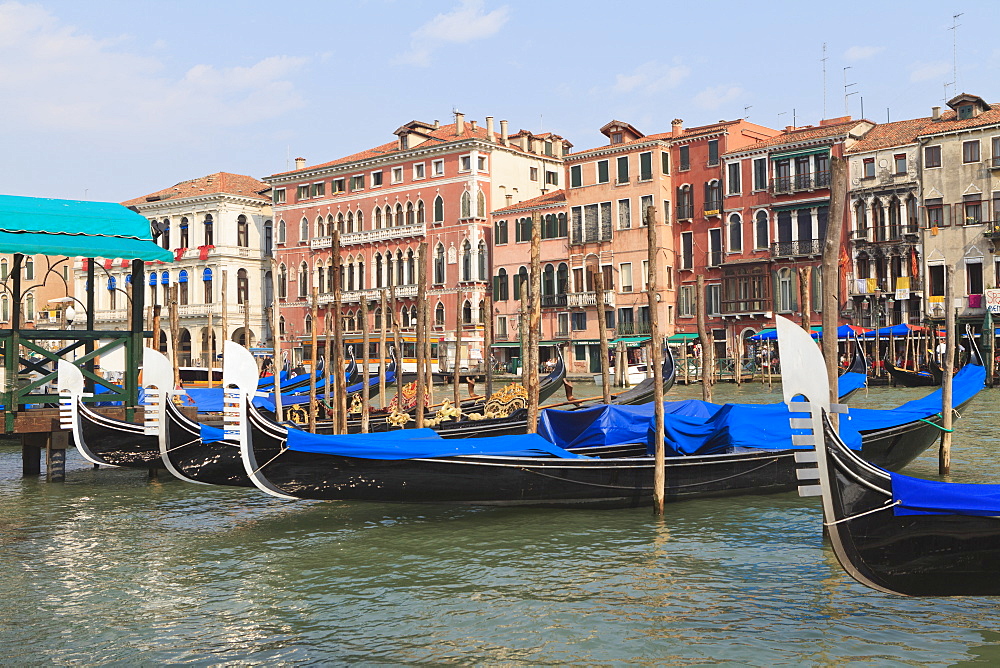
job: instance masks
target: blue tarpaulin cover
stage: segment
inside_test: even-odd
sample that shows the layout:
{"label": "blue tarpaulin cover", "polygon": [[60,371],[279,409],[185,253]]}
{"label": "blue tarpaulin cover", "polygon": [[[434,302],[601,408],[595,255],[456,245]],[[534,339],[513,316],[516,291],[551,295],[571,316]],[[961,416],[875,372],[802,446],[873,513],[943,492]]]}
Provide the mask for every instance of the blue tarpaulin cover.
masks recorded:
{"label": "blue tarpaulin cover", "polygon": [[[285,394],[282,395],[282,403],[283,407],[291,406],[309,402],[308,389],[306,394]],[[276,408],[273,392],[266,397],[259,397],[254,400],[254,405],[267,410],[274,412]],[[346,388],[349,395],[359,392],[363,389],[363,382],[359,382]],[[379,377],[369,378],[369,388],[376,388],[380,385]],[[386,377],[386,383],[389,384],[395,383],[395,374],[392,372],[387,372]],[[326,399],[326,395],[317,393],[317,400],[321,401]]]}
{"label": "blue tarpaulin cover", "polygon": [[1000,484],[965,484],[923,480],[891,472],[893,500],[901,503],[893,508],[896,515],[946,514],[984,516],[1000,516]]}
{"label": "blue tarpaulin cover", "polygon": [[202,442],[207,443],[221,441],[225,439],[224,433],[223,429],[203,424],[199,424],[200,430],[200,435]]}
{"label": "blue tarpaulin cover", "polygon": [[[665,403],[665,442],[668,455],[707,454],[730,451],[735,448],[782,449],[807,449],[813,446],[792,446],[791,435],[807,432],[790,429],[788,408],[783,404],[727,404],[722,406],[694,400]],[[561,448],[575,448],[643,443],[652,448],[654,422],[653,407],[653,403],[637,406],[602,406],[574,411],[545,410],[540,417],[538,433]],[[932,417],[941,411],[941,389],[922,398],[908,402],[893,410],[853,409],[840,420],[840,436],[851,449],[860,449],[862,442],[861,432],[877,430]],[[962,404],[984,387],[985,368],[967,364],[955,377],[953,387],[954,405]]]}
{"label": "blue tarpaulin cover", "polygon": [[[185,388],[184,392],[190,400],[190,405],[197,405],[199,413],[219,412],[223,411],[223,387],[213,388]],[[300,399],[297,393],[303,391],[308,392],[309,380],[305,374],[291,378],[281,384],[282,388],[299,383],[305,382],[304,389],[300,387],[295,388],[296,394],[282,394],[284,404],[296,403],[295,399]],[[274,411],[273,391],[269,397],[256,397],[253,404]],[[305,395],[307,402],[309,395]]]}
{"label": "blue tarpaulin cover", "polygon": [[288,429],[287,447],[293,451],[371,459],[396,460],[404,459],[469,455],[540,456],[567,458],[584,458],[556,446],[537,435],[505,436],[463,439],[445,439],[432,429],[423,428],[364,434],[334,435],[313,434],[296,429]]}

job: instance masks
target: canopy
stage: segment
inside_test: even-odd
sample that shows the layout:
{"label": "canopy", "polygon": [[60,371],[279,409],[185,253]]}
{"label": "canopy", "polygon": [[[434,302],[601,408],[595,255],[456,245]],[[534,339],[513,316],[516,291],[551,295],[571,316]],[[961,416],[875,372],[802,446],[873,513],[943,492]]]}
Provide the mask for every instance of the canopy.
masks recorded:
{"label": "canopy", "polygon": [[[846,339],[863,334],[869,331],[862,327],[854,325],[845,324],[838,327],[837,331],[838,339]],[[750,337],[750,340],[761,341],[777,340],[777,334],[775,328],[765,328],[755,335]],[[817,339],[822,338],[822,326],[816,326],[811,328],[812,332],[812,338]]]}
{"label": "canopy", "polygon": [[74,257],[95,257],[169,261],[174,258],[171,252],[158,246],[153,242],[148,219],[116,203],[63,200],[0,195],[0,253],[38,254]]}
{"label": "canopy", "polygon": [[958,515],[991,516],[1000,515],[1000,484],[965,484],[919,479],[891,472],[893,499],[898,504],[894,509],[894,515],[951,514]]}
{"label": "canopy", "polygon": [[922,332],[927,331],[927,328],[920,326],[902,323],[897,325],[881,328],[877,330],[867,332],[865,338],[871,339],[875,338],[876,334],[881,337],[890,336],[905,336],[909,333],[914,332]]}

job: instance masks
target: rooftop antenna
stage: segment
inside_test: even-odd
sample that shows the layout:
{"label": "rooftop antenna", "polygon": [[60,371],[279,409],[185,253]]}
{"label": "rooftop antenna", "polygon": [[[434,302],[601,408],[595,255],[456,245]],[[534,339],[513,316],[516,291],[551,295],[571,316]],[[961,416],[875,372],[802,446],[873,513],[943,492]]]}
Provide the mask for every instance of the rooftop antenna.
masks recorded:
{"label": "rooftop antenna", "polygon": [[848,91],[848,87],[857,85],[854,83],[847,84],[847,70],[852,69],[851,65],[843,68],[844,84],[844,111],[845,115],[849,115],[849,96],[852,95],[857,94],[857,91]]}
{"label": "rooftop antenna", "polygon": [[781,119],[780,117],[785,114],[787,114],[787,112],[780,112],[777,114],[778,118],[778,124],[780,127],[781,123]]}
{"label": "rooftop antenna", "polygon": [[957,92],[959,80],[957,72],[957,28],[961,26],[957,23],[957,19],[964,14],[961,13],[953,15],[953,24],[951,28],[949,28],[953,33],[953,82],[956,86],[956,90]]}
{"label": "rooftop antenna", "polygon": [[827,57],[826,53],[827,45],[824,41],[822,45],[822,50],[823,56],[821,59],[822,64],[823,82],[823,118],[827,118],[827,89],[826,66]]}
{"label": "rooftop antenna", "polygon": [[749,117],[748,113],[747,113],[752,107],[752,105],[748,105],[744,107],[744,120],[748,119]]}
{"label": "rooftop antenna", "polygon": [[888,106],[886,109],[886,123],[890,123],[890,109]]}
{"label": "rooftop antenna", "polygon": [[944,83],[944,102],[947,103],[949,96],[947,91],[949,86],[955,85],[955,82],[946,82],[948,83]]}

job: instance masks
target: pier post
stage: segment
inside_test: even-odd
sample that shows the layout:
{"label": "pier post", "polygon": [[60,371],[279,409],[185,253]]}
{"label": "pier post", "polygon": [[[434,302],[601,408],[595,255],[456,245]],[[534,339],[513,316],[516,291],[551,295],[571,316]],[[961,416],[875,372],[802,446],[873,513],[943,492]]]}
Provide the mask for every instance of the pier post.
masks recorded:
{"label": "pier post", "polygon": [[22,457],[22,477],[38,476],[41,471],[41,446],[37,437],[39,434],[25,433],[21,433]]}
{"label": "pier post", "polygon": [[69,431],[58,430],[46,435],[46,480],[49,482],[65,482],[65,471],[66,453],[69,443]]}

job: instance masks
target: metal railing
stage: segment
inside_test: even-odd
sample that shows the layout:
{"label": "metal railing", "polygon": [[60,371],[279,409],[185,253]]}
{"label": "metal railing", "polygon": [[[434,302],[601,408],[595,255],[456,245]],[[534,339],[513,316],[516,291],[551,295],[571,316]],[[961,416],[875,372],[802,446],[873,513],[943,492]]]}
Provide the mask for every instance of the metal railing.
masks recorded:
{"label": "metal railing", "polygon": [[822,254],[823,244],[823,240],[817,239],[773,243],[771,247],[771,257],[790,257],[797,256],[818,255]]}
{"label": "metal railing", "polygon": [[[567,293],[567,306],[572,307],[576,307],[597,306],[597,293],[593,291],[587,292]],[[614,306],[616,295],[614,290],[604,290],[604,306]]]}
{"label": "metal railing", "polygon": [[541,295],[541,307],[566,307],[568,300],[566,294],[558,294],[554,295]]}
{"label": "metal railing", "polygon": [[651,334],[651,324],[647,321],[639,320],[641,321],[629,322],[621,322],[617,323],[616,332],[617,336],[643,335]]}

